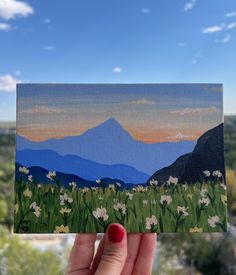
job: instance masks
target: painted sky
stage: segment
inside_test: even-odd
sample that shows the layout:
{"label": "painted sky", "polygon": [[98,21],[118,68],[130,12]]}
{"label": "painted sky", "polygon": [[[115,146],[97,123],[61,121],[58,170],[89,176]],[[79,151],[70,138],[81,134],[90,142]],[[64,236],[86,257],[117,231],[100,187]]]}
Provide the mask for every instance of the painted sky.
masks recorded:
{"label": "painted sky", "polygon": [[222,86],[214,84],[209,85],[205,84],[188,84],[182,85],[178,84],[156,85],[152,84],[126,85],[72,85],[42,85],[20,84],[18,90],[17,113],[18,134],[26,137],[31,140],[38,141],[46,140],[50,138],[61,138],[65,136],[71,136],[78,135],[112,117],[118,120],[125,129],[136,139],[145,142],[150,143],[166,141],[195,140],[206,131],[221,123],[223,114],[222,107]]}
{"label": "painted sky", "polygon": [[[236,67],[236,0],[209,0],[205,1],[195,0],[118,0],[85,1],[79,0],[62,1],[54,0],[1,0],[0,13],[0,121],[14,121],[16,116],[16,99],[15,86],[16,82],[33,83],[199,83],[224,83],[224,110],[226,114],[236,114],[236,79],[235,75]],[[6,5],[6,1],[11,4]]]}

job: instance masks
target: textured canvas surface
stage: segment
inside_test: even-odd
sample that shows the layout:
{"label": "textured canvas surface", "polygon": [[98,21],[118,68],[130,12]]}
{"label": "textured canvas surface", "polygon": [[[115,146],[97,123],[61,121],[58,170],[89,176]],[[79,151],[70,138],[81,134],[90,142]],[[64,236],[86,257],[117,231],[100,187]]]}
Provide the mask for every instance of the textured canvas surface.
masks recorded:
{"label": "textured canvas surface", "polygon": [[222,85],[218,84],[19,84],[17,88],[17,122],[15,200],[15,233],[61,233],[84,232],[104,232],[109,223],[118,222],[124,225],[128,232],[221,232],[226,230],[226,192],[223,147],[223,130]]}

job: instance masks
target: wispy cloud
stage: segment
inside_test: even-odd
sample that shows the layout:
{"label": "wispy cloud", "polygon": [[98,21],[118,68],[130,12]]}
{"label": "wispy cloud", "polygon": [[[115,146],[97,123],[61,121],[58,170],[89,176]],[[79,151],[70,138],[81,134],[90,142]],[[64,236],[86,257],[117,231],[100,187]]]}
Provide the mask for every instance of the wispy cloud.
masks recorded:
{"label": "wispy cloud", "polygon": [[22,1],[10,0],[1,0],[0,3],[0,18],[2,18],[6,20],[13,19],[14,19],[17,17],[25,17],[29,15],[34,13],[34,11],[32,7],[27,3]]}
{"label": "wispy cloud", "polygon": [[47,24],[51,23],[51,19],[49,18],[45,18],[43,21],[43,23]]}
{"label": "wispy cloud", "polygon": [[122,68],[117,66],[118,67],[114,67],[113,70],[114,73],[120,73],[124,70]]}
{"label": "wispy cloud", "polygon": [[128,101],[124,104],[135,105],[154,105],[155,103],[154,101],[144,98],[139,98],[141,99],[130,100],[132,101]]}
{"label": "wispy cloud", "polygon": [[33,115],[44,114],[56,114],[63,113],[67,112],[63,109],[51,108],[47,106],[42,106],[36,105],[36,106],[30,109],[29,109],[22,111],[21,112],[21,113]]}
{"label": "wispy cloud", "polygon": [[12,29],[12,26],[10,24],[4,23],[0,23],[0,31],[8,31]]}
{"label": "wispy cloud", "polygon": [[203,29],[202,32],[203,34],[214,33],[219,32],[223,30],[223,28],[224,27],[220,26],[215,25],[215,26],[208,27]]}
{"label": "wispy cloud", "polygon": [[197,1],[195,0],[191,0],[187,2],[184,7],[184,11],[188,11],[192,10],[195,6]]}
{"label": "wispy cloud", "polygon": [[50,45],[46,46],[45,47],[44,45],[43,50],[50,51],[54,50],[56,48],[54,46]]}
{"label": "wispy cloud", "polygon": [[218,112],[218,109],[214,106],[206,108],[187,108],[176,110],[171,112],[171,114],[184,116],[185,115],[196,115],[205,114],[214,113]]}
{"label": "wispy cloud", "polygon": [[203,34],[207,34],[219,32],[224,31],[231,30],[235,28],[236,28],[236,22],[232,22],[227,24],[223,23],[222,24],[209,27],[203,29],[202,32]]}
{"label": "wispy cloud", "polygon": [[146,8],[142,8],[141,11],[141,13],[145,14],[149,14],[150,13],[150,9]]}
{"label": "wispy cloud", "polygon": [[182,140],[192,138],[192,136],[190,135],[183,134],[180,132],[174,135],[170,136],[167,137],[168,140]]}
{"label": "wispy cloud", "polygon": [[22,83],[22,81],[13,77],[12,75],[8,74],[6,75],[4,75],[0,76],[0,91],[5,92],[15,92],[16,88],[16,84],[18,83]]}
{"label": "wispy cloud", "polygon": [[222,40],[221,42],[224,43],[229,43],[231,40],[231,35],[229,34],[227,34]]}
{"label": "wispy cloud", "polygon": [[234,11],[232,12],[226,13],[225,16],[228,17],[235,17],[236,15],[236,11]]}

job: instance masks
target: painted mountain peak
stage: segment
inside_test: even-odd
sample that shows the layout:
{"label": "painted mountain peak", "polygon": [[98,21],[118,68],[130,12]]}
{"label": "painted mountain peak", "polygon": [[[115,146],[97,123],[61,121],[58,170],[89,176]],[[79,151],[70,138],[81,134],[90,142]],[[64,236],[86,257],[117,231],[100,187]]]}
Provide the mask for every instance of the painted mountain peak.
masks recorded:
{"label": "painted mountain peak", "polygon": [[111,165],[115,165],[120,164],[130,166],[137,170],[150,176],[157,170],[169,165],[178,157],[184,154],[192,151],[196,143],[195,141],[164,142],[156,143],[146,143],[133,139],[131,136],[121,125],[115,118],[111,118],[90,129],[78,136],[70,136],[59,139],[51,139],[40,142],[36,142],[30,141],[25,138],[18,135],[17,138],[17,149],[20,150],[30,149],[35,150],[50,150],[64,156],[69,155],[74,155],[100,164]]}

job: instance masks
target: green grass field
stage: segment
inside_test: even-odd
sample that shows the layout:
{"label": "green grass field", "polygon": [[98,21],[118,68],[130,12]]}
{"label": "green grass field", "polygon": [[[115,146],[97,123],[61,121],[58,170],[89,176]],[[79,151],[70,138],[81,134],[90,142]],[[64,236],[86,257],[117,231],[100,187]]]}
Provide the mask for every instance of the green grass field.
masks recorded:
{"label": "green grass field", "polygon": [[97,184],[97,188],[88,188],[78,189],[75,185],[68,188],[61,187],[59,182],[55,179],[54,183],[39,185],[35,182],[16,181],[15,188],[15,211],[14,228],[16,233],[52,233],[99,232],[104,232],[109,223],[118,222],[124,225],[129,232],[211,232],[226,231],[226,196],[225,185],[215,181],[214,182],[198,183],[190,186],[177,184],[176,185],[159,187],[155,186],[141,187],[140,186],[132,190],[119,190],[118,186],[111,185],[109,189],[101,187],[102,183]]}

